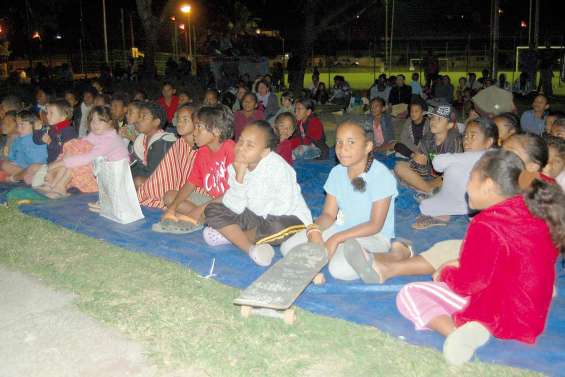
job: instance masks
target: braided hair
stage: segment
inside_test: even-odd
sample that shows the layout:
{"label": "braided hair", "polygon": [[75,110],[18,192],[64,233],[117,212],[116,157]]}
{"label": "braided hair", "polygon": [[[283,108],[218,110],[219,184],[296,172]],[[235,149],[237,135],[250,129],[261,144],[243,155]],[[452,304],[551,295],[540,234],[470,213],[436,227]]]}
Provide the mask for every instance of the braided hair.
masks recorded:
{"label": "braided hair", "polygon": [[[362,123],[349,120],[340,124],[338,128],[346,124],[355,126],[360,128],[364,135],[366,141],[373,142],[374,138],[374,133],[371,122],[366,122]],[[361,192],[365,192],[367,184],[363,176],[365,174],[361,174],[361,175],[351,180],[351,184],[353,185],[355,191]],[[370,169],[374,160],[372,150],[368,153],[366,166],[363,173],[367,173]]]}

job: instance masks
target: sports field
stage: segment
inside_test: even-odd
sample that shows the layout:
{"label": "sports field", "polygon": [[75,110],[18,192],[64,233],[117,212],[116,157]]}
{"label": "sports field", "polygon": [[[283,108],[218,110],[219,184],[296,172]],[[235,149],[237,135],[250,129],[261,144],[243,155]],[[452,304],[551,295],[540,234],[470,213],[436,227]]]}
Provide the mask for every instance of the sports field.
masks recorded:
{"label": "sports field", "polygon": [[[326,70],[320,70],[320,80],[326,84],[333,83],[333,76],[342,74],[354,90],[366,90],[374,83],[374,74],[369,68],[365,69],[359,68],[344,68],[346,69]],[[565,95],[565,82],[560,82],[559,77],[559,71],[554,71],[553,84],[554,95]],[[453,85],[456,86],[459,78],[467,76],[467,72],[461,71],[454,71],[450,72],[441,72],[441,74],[449,76]],[[505,71],[501,71],[498,73],[505,73],[508,81],[513,83],[519,76],[519,72]],[[394,75],[403,74],[407,77],[407,82],[411,81],[411,76],[413,72],[407,70],[405,71],[393,71],[386,75]],[[304,84],[307,88],[311,83],[311,71],[308,71],[305,76]],[[377,70],[376,78],[382,73]],[[480,77],[480,72],[476,72],[478,77]],[[420,80],[423,82],[423,73]]]}

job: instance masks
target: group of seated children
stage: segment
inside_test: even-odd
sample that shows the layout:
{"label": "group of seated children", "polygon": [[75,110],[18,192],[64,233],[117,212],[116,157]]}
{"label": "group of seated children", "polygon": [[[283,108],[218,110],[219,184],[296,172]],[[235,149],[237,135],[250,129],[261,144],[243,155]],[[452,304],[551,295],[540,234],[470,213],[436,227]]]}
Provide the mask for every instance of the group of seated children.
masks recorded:
{"label": "group of seated children", "polygon": [[[107,106],[92,106],[87,116],[88,135],[78,140],[71,124],[72,110],[66,102],[54,100],[47,105],[47,126],[43,126],[37,116],[27,111],[5,114],[1,129],[6,135],[1,168],[13,180],[37,181],[37,175],[45,175],[40,189],[50,198],[66,197],[69,186],[89,193],[93,182],[91,162],[99,156],[113,161],[128,158],[128,143],[131,148],[132,173],[140,204],[165,210],[161,219],[152,229],[157,232],[188,233],[201,230],[204,241],[212,247],[233,244],[259,266],[270,266],[275,253],[272,245],[280,245],[283,257],[306,241],[324,245],[329,257],[329,273],[336,279],[378,284],[400,275],[433,275],[433,281],[407,284],[396,296],[399,312],[414,323],[416,330],[432,329],[445,336],[444,355],[449,363],[459,365],[471,359],[476,349],[486,343],[490,336],[533,343],[544,329],[555,281],[555,261],[565,242],[565,195],[557,183],[565,181],[565,119],[558,114],[551,120],[544,119],[544,137],[522,132],[519,118],[512,113],[486,114],[468,120],[462,137],[456,124],[454,110],[450,104],[440,104],[428,113],[426,104],[418,98],[412,100],[399,142],[395,142],[391,120],[384,110],[384,101],[376,96],[371,102],[371,115],[367,121],[348,120],[337,126],[335,150],[338,163],[330,172],[324,186],[325,200],[321,215],[314,221],[290,163],[297,158],[327,158],[329,153],[322,124],[315,115],[312,100],[283,97],[285,108],[293,111],[275,112],[272,126],[259,109],[257,94],[243,93],[242,108],[235,113],[210,92],[209,103],[199,108],[189,104],[177,105],[173,86],[164,88],[161,104],[139,101],[116,103],[113,111]],[[410,241],[395,237],[395,199],[398,195],[396,179],[416,190],[422,216],[417,217],[414,229],[448,224],[449,216],[480,212],[473,217],[463,240],[443,241],[417,256]],[[374,157],[374,152],[394,151],[407,159],[398,161],[393,173]],[[264,87],[259,90],[262,101],[270,101]],[[135,133],[119,130],[134,124]],[[164,129],[171,123],[178,137]]]}

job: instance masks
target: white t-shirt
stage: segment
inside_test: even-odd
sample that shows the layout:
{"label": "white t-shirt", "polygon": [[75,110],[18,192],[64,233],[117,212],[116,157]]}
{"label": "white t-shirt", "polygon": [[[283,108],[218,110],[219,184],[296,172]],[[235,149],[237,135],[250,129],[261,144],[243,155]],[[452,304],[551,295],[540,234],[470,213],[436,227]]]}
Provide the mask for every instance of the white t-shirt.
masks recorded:
{"label": "white t-shirt", "polygon": [[429,216],[462,215],[468,214],[468,207],[466,197],[466,189],[471,170],[476,163],[486,151],[471,151],[462,153],[450,153],[437,155],[432,162],[435,171],[439,172],[443,172],[443,183],[439,192],[430,198],[422,201],[420,205],[420,210],[422,214]]}
{"label": "white t-shirt", "polygon": [[265,218],[269,215],[279,216],[288,215],[296,215],[304,224],[308,225],[312,223],[312,216],[301,193],[301,189],[297,182],[295,171],[284,159],[274,152],[270,152],[267,156],[262,159],[253,171],[248,171],[245,175],[242,183],[237,182],[235,170],[231,164],[228,168],[228,180],[229,188],[224,194],[222,201],[224,205],[236,214],[242,214],[246,208],[258,215]]}

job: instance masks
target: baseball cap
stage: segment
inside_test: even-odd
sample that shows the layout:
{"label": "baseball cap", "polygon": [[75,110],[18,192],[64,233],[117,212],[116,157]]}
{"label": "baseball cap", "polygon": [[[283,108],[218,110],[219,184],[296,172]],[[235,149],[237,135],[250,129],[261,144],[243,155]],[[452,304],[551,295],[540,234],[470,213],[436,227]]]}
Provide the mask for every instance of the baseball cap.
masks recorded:
{"label": "baseball cap", "polygon": [[449,120],[450,121],[455,121],[455,113],[454,109],[450,104],[446,103],[442,103],[434,107],[432,111],[429,111],[424,114],[438,116]]}

